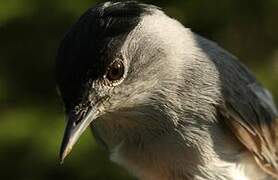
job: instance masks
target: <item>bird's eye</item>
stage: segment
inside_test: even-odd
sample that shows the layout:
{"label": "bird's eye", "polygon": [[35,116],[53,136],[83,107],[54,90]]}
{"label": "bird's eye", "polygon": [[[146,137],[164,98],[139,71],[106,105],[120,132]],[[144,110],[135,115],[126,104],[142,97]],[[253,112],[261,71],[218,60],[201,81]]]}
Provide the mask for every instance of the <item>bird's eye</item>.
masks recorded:
{"label": "bird's eye", "polygon": [[108,70],[106,77],[109,81],[115,81],[119,80],[123,77],[124,73],[124,65],[121,61],[117,60],[111,64]]}

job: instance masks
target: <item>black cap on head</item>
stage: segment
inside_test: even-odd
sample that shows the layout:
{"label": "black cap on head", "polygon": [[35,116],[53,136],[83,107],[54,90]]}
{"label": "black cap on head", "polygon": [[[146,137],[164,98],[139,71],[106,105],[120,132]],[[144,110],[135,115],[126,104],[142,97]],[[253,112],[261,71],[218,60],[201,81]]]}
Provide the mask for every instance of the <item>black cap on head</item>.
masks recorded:
{"label": "black cap on head", "polygon": [[110,62],[108,57],[113,57],[117,50],[124,41],[126,36],[139,22],[143,14],[147,13],[151,13],[149,6],[132,1],[128,1],[124,2],[108,2],[96,5],[96,6],[86,11],[80,18],[70,29],[66,34],[62,42],[58,51],[56,69],[57,82],[62,93],[64,101],[73,103],[77,99],[83,85],[82,81],[86,81],[87,78],[93,79],[97,79],[103,75],[106,67]]}

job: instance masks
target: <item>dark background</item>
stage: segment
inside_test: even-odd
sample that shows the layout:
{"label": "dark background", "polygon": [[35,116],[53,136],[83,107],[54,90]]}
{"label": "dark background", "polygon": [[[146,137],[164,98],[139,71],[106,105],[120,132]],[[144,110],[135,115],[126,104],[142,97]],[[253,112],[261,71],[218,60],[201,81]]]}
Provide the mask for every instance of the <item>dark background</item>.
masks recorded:
{"label": "dark background", "polygon": [[[53,70],[57,48],[64,33],[75,20],[88,8],[98,2],[90,0],[0,0],[0,179],[17,180],[28,180],[65,179],[69,180],[74,179],[82,180],[91,179],[128,179],[128,173],[109,161],[108,157],[95,143],[89,132],[85,133],[64,165],[60,166],[58,160],[58,153],[64,127],[62,103],[56,94]],[[240,58],[256,75],[259,80],[272,91],[277,103],[278,100],[278,0],[175,0],[171,1],[167,0],[154,1],[145,1],[162,7],[171,16],[179,20],[196,32],[216,42]]]}

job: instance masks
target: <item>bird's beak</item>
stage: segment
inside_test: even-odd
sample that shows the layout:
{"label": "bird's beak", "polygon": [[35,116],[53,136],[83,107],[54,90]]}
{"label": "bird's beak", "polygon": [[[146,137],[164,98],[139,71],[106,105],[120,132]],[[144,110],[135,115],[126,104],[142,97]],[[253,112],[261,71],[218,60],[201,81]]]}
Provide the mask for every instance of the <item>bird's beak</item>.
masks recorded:
{"label": "bird's beak", "polygon": [[86,129],[90,124],[90,123],[98,117],[99,113],[99,107],[100,103],[97,103],[96,105],[89,109],[81,119],[81,121],[78,116],[74,115],[74,113],[69,113],[67,121],[67,125],[65,130],[63,139],[60,151],[60,161],[62,164],[65,158],[71,151],[73,147],[79,138]]}

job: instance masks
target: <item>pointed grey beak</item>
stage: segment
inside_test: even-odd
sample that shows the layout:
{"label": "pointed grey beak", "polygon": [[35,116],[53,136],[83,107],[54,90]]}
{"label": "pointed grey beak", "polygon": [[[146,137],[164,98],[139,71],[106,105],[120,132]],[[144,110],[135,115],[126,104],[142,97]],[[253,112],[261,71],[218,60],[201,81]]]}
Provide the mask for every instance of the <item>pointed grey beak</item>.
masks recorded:
{"label": "pointed grey beak", "polygon": [[60,151],[60,163],[62,164],[65,158],[71,151],[73,147],[79,138],[86,129],[90,124],[93,120],[97,118],[99,113],[98,108],[99,103],[96,104],[96,105],[88,110],[85,115],[80,121],[78,118],[81,118],[77,116],[73,114],[75,113],[70,113],[68,117],[66,129],[65,130],[63,139]]}

